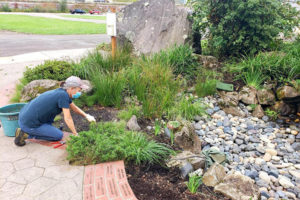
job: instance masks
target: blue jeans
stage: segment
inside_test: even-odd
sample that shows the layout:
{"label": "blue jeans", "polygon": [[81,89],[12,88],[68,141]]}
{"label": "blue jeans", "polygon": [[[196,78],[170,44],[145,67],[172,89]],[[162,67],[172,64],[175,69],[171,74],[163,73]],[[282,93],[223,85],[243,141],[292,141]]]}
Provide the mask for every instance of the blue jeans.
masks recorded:
{"label": "blue jeans", "polygon": [[39,127],[35,128],[30,128],[23,125],[19,123],[20,127],[22,131],[23,131],[29,135],[28,139],[36,139],[53,141],[57,141],[61,140],[63,136],[63,132],[59,129],[53,126],[49,123],[50,124],[43,124]]}

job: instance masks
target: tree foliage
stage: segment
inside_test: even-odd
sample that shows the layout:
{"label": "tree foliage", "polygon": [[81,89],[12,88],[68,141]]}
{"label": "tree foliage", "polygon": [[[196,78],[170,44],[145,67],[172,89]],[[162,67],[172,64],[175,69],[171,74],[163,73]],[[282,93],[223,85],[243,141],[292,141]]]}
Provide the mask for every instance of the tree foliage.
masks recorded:
{"label": "tree foliage", "polygon": [[280,0],[191,0],[190,2],[194,10],[192,17],[194,21],[193,25],[193,29],[200,29],[203,34],[206,33],[209,40],[208,44],[212,54],[213,54],[219,57],[226,56],[236,56],[248,54],[254,54],[261,50],[266,50],[274,46],[278,40],[279,33],[289,34],[292,30],[299,22],[299,13],[287,3]]}

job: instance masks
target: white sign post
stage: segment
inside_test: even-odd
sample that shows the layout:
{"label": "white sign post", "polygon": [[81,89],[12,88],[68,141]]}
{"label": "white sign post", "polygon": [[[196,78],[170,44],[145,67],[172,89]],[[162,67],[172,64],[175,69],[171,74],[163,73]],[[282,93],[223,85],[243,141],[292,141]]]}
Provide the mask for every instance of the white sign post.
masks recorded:
{"label": "white sign post", "polygon": [[107,35],[111,36],[112,53],[112,56],[115,57],[116,50],[117,46],[116,41],[116,16],[115,9],[112,9],[112,12],[108,12],[106,15],[106,23]]}
{"label": "white sign post", "polygon": [[112,36],[116,36],[116,13],[112,13],[108,12],[106,15],[106,21],[107,35]]}

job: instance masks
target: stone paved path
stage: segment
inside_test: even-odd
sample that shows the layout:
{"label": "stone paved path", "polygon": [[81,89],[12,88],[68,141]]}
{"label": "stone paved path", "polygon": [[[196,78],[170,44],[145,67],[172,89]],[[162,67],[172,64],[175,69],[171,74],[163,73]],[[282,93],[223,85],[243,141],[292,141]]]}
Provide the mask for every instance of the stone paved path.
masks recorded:
{"label": "stone paved path", "polygon": [[18,147],[13,144],[14,138],[4,136],[2,128],[0,130],[0,199],[11,200],[48,200],[46,199],[66,200],[70,199],[75,200],[82,200],[82,188],[84,167],[80,166],[70,166],[66,158],[66,151],[52,148],[35,143],[30,143],[23,147]]}

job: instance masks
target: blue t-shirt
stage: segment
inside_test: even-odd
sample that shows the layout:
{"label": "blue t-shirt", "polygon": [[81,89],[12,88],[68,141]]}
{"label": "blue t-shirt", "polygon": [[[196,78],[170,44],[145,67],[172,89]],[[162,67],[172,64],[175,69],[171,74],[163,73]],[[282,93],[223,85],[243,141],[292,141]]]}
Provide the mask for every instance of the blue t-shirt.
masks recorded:
{"label": "blue t-shirt", "polygon": [[59,88],[54,90],[53,90],[43,93],[31,101],[25,106],[24,106],[20,112],[19,117],[19,123],[30,128],[36,128],[46,123],[53,123],[55,117],[62,112],[62,108],[69,108],[72,101],[65,89]]}

